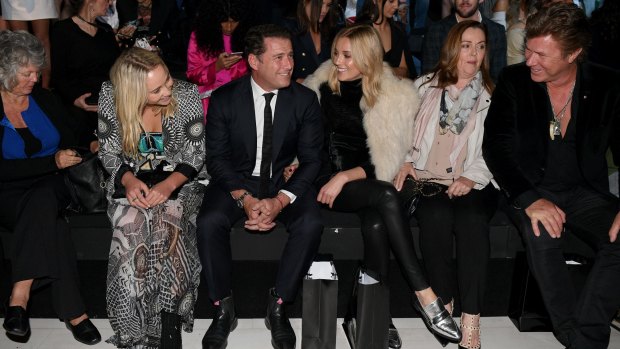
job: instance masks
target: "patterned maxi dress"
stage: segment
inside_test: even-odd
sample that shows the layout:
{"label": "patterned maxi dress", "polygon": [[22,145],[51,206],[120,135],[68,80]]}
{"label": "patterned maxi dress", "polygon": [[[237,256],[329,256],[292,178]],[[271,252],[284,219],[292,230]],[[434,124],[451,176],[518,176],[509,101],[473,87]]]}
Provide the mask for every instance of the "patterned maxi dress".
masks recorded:
{"label": "patterned maxi dress", "polygon": [[[203,117],[202,108],[195,85],[181,81],[175,81],[173,92],[178,102],[178,109],[173,117],[164,118],[162,122],[163,153],[158,156],[131,158],[121,153],[120,125],[117,118],[111,82],[104,83],[100,95],[98,132],[100,144],[99,156],[104,166],[111,175],[107,187],[109,205],[107,213],[113,227],[113,235],[110,249],[107,280],[107,313],[115,334],[107,340],[118,347],[155,348],[159,346],[161,331],[160,311],[181,314],[184,330],[191,333],[193,324],[193,310],[197,297],[201,267],[196,245],[196,216],[202,200],[204,187],[195,180],[202,167],[205,153]],[[135,173],[148,162],[155,168],[162,160],[167,161],[173,168],[189,177],[190,181],[183,186],[177,198],[146,210],[131,206],[126,199],[111,199],[116,185],[121,185],[117,174],[129,169]]]}

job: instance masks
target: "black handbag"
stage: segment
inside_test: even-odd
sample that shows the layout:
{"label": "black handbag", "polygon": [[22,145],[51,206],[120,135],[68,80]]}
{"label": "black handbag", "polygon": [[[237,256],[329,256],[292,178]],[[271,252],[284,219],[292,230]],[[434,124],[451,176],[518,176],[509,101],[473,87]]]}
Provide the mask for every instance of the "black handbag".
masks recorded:
{"label": "black handbag", "polygon": [[98,157],[97,153],[76,149],[82,158],[80,163],[65,169],[65,184],[67,185],[71,198],[71,202],[68,208],[69,210],[80,213],[100,213],[106,211],[107,203],[105,192],[105,186],[108,175]]}
{"label": "black handbag", "polygon": [[[152,170],[141,170],[136,174],[136,178],[143,182],[150,188],[163,181],[173,172],[171,171],[165,171],[163,168],[169,164],[165,160],[161,162],[160,161],[159,165]],[[126,194],[125,187],[122,185],[115,187],[115,191],[112,196],[113,199],[119,199],[126,198]],[[170,195],[168,199],[173,200],[177,199],[179,193],[183,186],[179,186],[175,191],[173,191]]]}

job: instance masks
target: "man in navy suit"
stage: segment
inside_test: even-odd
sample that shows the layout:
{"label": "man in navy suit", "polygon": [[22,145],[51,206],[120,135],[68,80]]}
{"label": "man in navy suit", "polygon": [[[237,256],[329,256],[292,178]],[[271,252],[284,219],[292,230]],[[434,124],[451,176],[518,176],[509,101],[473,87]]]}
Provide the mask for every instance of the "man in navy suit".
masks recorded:
{"label": "man in navy suit", "polygon": [[[276,219],[284,224],[289,234],[281,259],[275,286],[270,290],[266,324],[271,331],[273,348],[295,348],[295,335],[284,310],[284,304],[294,301],[300,283],[317,252],[323,227],[313,183],[321,166],[321,152],[323,139],[320,107],[314,92],[290,80],[293,67],[293,52],[290,36],[285,29],[269,24],[251,28],[246,37],[246,52],[252,75],[234,81],[216,90],[211,98],[206,136],[207,169],[211,177],[198,218],[198,245],[209,297],[217,308],[217,313],[203,340],[203,348],[222,348],[226,346],[227,337],[237,324],[231,289],[231,264],[230,229],[239,219],[245,219],[245,229],[257,231],[267,231],[273,229]],[[293,161],[297,156],[299,167],[287,182],[283,177],[283,169]]]}

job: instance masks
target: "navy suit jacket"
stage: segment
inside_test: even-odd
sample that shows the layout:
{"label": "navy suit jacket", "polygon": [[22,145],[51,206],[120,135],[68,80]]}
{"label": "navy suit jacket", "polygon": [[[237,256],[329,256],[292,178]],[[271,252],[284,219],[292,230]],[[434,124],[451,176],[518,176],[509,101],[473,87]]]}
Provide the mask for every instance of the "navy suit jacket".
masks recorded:
{"label": "navy suit jacket", "polygon": [[[514,206],[520,208],[525,208],[541,197],[536,191],[536,187],[544,177],[547,157],[547,148],[550,140],[549,124],[553,116],[549,100],[544,83],[538,83],[531,80],[529,68],[522,63],[506,67],[499,78],[485,122],[485,131],[482,149],[485,160],[495,179]],[[604,195],[609,195],[608,168],[606,157],[607,150],[611,148],[616,164],[620,162],[620,72],[590,63],[579,64],[572,104],[572,122],[576,122],[576,147],[578,163],[583,177],[590,187]]]}
{"label": "navy suit jacket", "polygon": [[[255,166],[257,134],[250,76],[249,75],[233,81],[217,89],[211,97],[208,112],[209,117],[206,127],[206,156],[207,170],[211,177],[211,181],[227,192],[240,189],[250,190],[248,181]],[[321,167],[321,152],[323,140],[323,131],[320,108],[316,94],[309,89],[293,81],[290,86],[278,91],[273,122],[272,169],[272,181],[275,188],[287,190],[297,196],[303,195],[312,185]],[[296,156],[299,162],[299,167],[289,181],[285,183],[283,177],[283,169],[293,161]]]}

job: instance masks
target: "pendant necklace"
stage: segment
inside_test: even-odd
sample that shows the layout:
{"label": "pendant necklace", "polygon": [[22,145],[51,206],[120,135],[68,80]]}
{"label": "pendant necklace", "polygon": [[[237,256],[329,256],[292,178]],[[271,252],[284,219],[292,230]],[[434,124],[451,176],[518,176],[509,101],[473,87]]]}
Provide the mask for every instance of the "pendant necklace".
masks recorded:
{"label": "pendant necklace", "polygon": [[[571,91],[565,103],[561,109],[558,113],[556,113],[552,102],[551,104],[553,116],[552,120],[550,122],[549,128],[549,132],[551,140],[555,140],[555,136],[561,136],[561,120],[564,118],[567,107],[571,101],[574,91],[575,83],[574,81],[572,86]],[[551,98],[548,93],[550,100],[551,103]]]}

